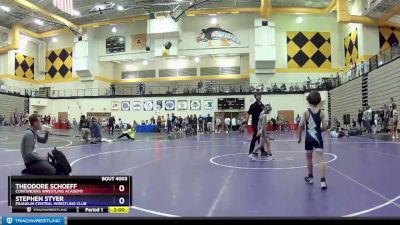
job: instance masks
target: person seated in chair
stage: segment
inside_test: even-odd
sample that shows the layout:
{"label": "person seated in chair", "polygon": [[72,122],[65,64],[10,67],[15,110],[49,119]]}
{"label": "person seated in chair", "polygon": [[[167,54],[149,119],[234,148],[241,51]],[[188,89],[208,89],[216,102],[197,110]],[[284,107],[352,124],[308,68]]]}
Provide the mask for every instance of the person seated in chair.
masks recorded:
{"label": "person seated in chair", "polygon": [[101,129],[100,125],[96,122],[96,118],[94,117],[93,116],[92,121],[90,127],[91,140],[90,143],[93,144],[101,143],[102,141]]}
{"label": "person seated in chair", "polygon": [[34,114],[29,117],[30,128],[26,129],[23,136],[21,144],[21,152],[26,168],[26,169],[21,172],[34,175],[55,175],[57,171],[55,167],[49,162],[48,156],[40,156],[37,152],[37,142],[42,143],[47,143],[49,135],[49,131],[46,131],[44,137],[38,136],[37,131],[42,129],[40,118],[37,114]]}

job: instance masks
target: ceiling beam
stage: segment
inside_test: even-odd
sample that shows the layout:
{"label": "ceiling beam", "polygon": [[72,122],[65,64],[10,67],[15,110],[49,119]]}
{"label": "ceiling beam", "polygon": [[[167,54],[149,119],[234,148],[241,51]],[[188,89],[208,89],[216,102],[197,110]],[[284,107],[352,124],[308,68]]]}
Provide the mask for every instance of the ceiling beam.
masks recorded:
{"label": "ceiling beam", "polygon": [[398,3],[382,16],[379,20],[379,25],[384,25],[384,23],[385,23],[393,16],[399,13],[400,11],[400,3]]}
{"label": "ceiling beam", "polygon": [[20,6],[24,8],[29,10],[33,10],[40,14],[44,16],[55,20],[67,26],[76,30],[79,30],[79,26],[62,17],[55,14],[51,13],[44,9],[26,0],[14,0],[15,3]]}
{"label": "ceiling beam", "polygon": [[266,18],[270,17],[271,12],[272,8],[272,0],[261,0],[261,3],[259,11],[260,15],[262,18]]}
{"label": "ceiling beam", "polygon": [[351,15],[349,14],[347,4],[348,0],[337,0],[337,22],[341,23],[358,23],[370,26],[389,26],[397,28],[400,28],[400,24],[396,23],[386,22],[382,23],[377,19],[372,18],[363,16],[359,16]]}

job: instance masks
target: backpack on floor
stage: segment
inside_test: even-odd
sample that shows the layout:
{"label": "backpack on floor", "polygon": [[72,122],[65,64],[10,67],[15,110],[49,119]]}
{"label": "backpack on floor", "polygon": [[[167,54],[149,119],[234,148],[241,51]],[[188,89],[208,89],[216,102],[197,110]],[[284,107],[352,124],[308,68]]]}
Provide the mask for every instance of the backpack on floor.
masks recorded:
{"label": "backpack on floor", "polygon": [[356,128],[351,128],[350,130],[349,128],[348,135],[351,136],[358,136],[362,135],[362,131],[360,129]]}
{"label": "backpack on floor", "polygon": [[56,146],[52,151],[51,153],[48,153],[50,163],[56,168],[56,175],[69,175],[72,171],[72,169],[64,153],[56,149]]}

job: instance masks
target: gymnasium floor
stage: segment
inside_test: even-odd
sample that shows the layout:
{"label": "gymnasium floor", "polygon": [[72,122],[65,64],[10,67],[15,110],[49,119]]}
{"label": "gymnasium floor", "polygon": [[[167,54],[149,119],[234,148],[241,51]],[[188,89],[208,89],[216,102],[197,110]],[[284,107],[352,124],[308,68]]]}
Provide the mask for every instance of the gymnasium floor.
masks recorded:
{"label": "gymnasium floor", "polygon": [[[194,137],[169,138],[161,134],[138,135],[138,140],[134,142],[122,141],[97,145],[82,145],[79,138],[63,136],[50,136],[49,144],[40,146],[39,153],[46,154],[51,146],[60,146],[71,162],[73,169],[73,175],[105,175],[120,174],[133,176],[134,204],[128,216],[170,216],[267,217],[303,217],[323,217],[356,216],[368,217],[383,216],[396,217],[400,216],[400,143],[361,137],[334,139],[325,138],[328,189],[324,191],[320,190],[318,167],[315,168],[315,185],[306,184],[302,179],[306,174],[304,150],[303,143],[298,145],[292,132],[286,134],[276,134],[272,146],[276,160],[250,162],[247,156],[249,144],[251,137],[240,134],[207,134]],[[21,129],[0,127],[0,215],[11,215],[10,210],[7,206],[7,175],[19,175],[23,167],[19,147],[22,134]],[[90,216],[108,216],[107,214],[97,215]]]}

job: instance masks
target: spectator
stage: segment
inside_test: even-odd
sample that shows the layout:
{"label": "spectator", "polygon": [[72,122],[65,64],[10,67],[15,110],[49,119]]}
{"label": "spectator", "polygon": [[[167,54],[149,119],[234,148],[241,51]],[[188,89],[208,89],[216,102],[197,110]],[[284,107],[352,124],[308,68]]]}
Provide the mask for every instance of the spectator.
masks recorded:
{"label": "spectator", "polygon": [[336,86],[340,86],[341,84],[339,72],[337,72],[336,77]]}
{"label": "spectator", "polygon": [[387,104],[384,105],[383,114],[383,128],[384,132],[387,132],[389,123],[390,115],[390,110]]}
{"label": "spectator", "polygon": [[92,121],[90,125],[90,129],[91,139],[90,143],[93,144],[101,143],[102,139],[101,130],[100,126],[97,122],[95,117],[92,117]]}
{"label": "spectator", "polygon": [[162,130],[164,130],[166,125],[166,120],[163,115],[161,118],[161,126]]}
{"label": "spectator", "polygon": [[112,116],[109,118],[108,125],[108,133],[112,135],[113,135],[114,132],[115,118],[116,117]]}
{"label": "spectator", "polygon": [[193,127],[193,135],[197,135],[197,130],[198,120],[196,115],[193,115],[192,123]]}
{"label": "spectator", "polygon": [[213,119],[210,115],[209,113],[206,120],[207,124],[207,130],[208,132],[212,132],[212,119]]}
{"label": "spectator", "polygon": [[340,123],[336,117],[334,119],[334,124],[335,128],[334,126],[335,129],[340,129],[341,124]]}
{"label": "spectator", "polygon": [[237,126],[237,119],[234,117],[232,117],[231,122],[231,127],[232,131],[235,131]]}
{"label": "spectator", "polygon": [[0,126],[3,126],[4,119],[5,119],[3,114],[0,114]]}
{"label": "spectator", "polygon": [[124,128],[124,124],[122,120],[121,119],[120,117],[119,119],[119,129],[121,130]]}
{"label": "spectator", "polygon": [[372,131],[371,126],[373,121],[372,120],[372,110],[370,106],[368,105],[366,108],[366,115],[365,128],[367,129],[368,133],[371,133]]}
{"label": "spectator", "polygon": [[161,126],[162,128],[161,123],[161,116],[158,116],[156,122],[158,128],[158,132],[161,132],[161,128],[162,130]]}
{"label": "spectator", "polygon": [[352,123],[352,128],[356,128],[357,124],[357,123],[353,118]]}
{"label": "spectator", "polygon": [[25,172],[30,174],[39,175],[56,175],[56,170],[53,165],[50,164],[48,160],[48,156],[40,156],[37,152],[37,142],[42,143],[47,143],[49,135],[49,131],[46,131],[44,137],[38,136],[37,131],[42,129],[40,118],[37,114],[34,114],[29,117],[29,120],[31,127],[25,130],[21,145],[21,152],[26,168]]}
{"label": "spectator", "polygon": [[357,116],[358,120],[357,122],[358,122],[361,130],[362,127],[363,113],[361,109],[359,109],[358,118]]}
{"label": "spectator", "polygon": [[301,121],[301,117],[299,115],[298,113],[295,119],[296,124],[299,125]]}
{"label": "spectator", "polygon": [[198,117],[199,131],[200,132],[204,132],[204,119],[200,114]]}
{"label": "spectator", "polygon": [[82,115],[79,123],[79,130],[81,131],[82,135],[82,140],[87,142],[88,140],[89,142],[89,136],[90,132],[89,125],[90,127],[89,121],[87,121],[84,115]]}
{"label": "spectator", "polygon": [[73,129],[76,130],[77,130],[78,126],[78,124],[75,118],[73,120]]}
{"label": "spectator", "polygon": [[229,117],[225,117],[224,121],[225,127],[225,133],[229,133],[230,130],[231,120]]}
{"label": "spectator", "polygon": [[218,116],[216,119],[216,126],[217,128],[216,133],[220,133],[220,130],[222,125],[221,116]]}
{"label": "spectator", "polygon": [[287,89],[285,84],[282,84],[281,87],[281,91],[285,92]]}
{"label": "spectator", "polygon": [[311,88],[311,81],[310,77],[308,77],[306,82],[307,86],[307,90],[310,90]]}
{"label": "spectator", "polygon": [[373,122],[374,124],[374,128],[373,132],[375,135],[378,130],[379,118],[379,116],[380,112],[378,111],[376,112],[375,113]]}
{"label": "spectator", "polygon": [[200,81],[198,83],[198,93],[201,93],[201,91],[203,87],[203,83],[204,82]]}
{"label": "spectator", "polygon": [[172,119],[173,121],[172,115],[171,117],[168,113],[167,116],[167,133],[173,132],[172,131]]}
{"label": "spectator", "polygon": [[111,91],[111,95],[114,96],[115,94],[115,83],[113,83],[110,85]]}

